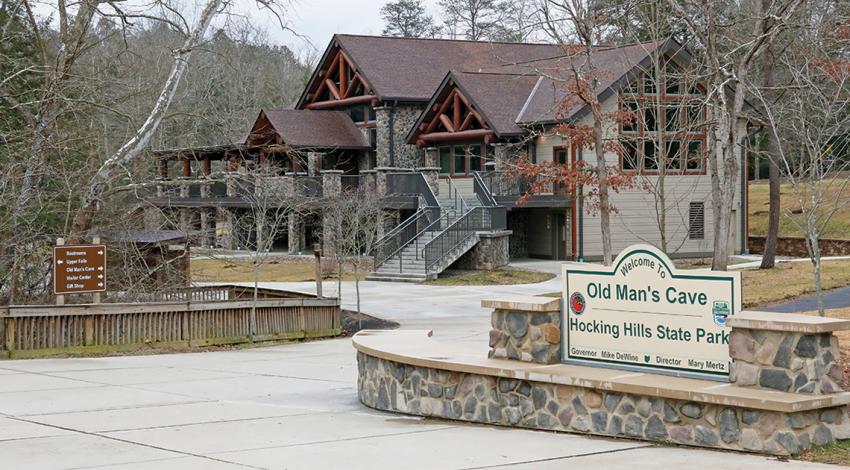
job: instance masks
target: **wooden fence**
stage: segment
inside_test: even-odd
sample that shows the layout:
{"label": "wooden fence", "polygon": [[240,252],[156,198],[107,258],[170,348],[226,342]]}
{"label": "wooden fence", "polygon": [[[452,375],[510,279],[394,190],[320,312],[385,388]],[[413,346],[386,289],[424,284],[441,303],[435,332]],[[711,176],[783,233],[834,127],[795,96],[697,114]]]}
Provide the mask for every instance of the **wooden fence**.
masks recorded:
{"label": "wooden fence", "polygon": [[[337,299],[320,299],[303,294],[266,290],[257,302],[254,316],[250,298],[243,287],[225,286],[220,288],[187,289],[183,301],[67,305],[11,306],[0,309],[0,355],[8,357],[35,357],[59,354],[95,353],[146,348],[178,348],[334,336],[340,334],[340,307]],[[290,297],[286,295],[299,295],[303,298]]]}

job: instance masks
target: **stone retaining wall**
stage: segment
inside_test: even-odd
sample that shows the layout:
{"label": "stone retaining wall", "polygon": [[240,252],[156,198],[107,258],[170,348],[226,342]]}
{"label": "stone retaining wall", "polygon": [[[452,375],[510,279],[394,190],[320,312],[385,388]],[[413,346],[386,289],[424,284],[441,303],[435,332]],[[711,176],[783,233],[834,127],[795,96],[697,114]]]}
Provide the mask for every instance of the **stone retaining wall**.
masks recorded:
{"label": "stone retaining wall", "polygon": [[448,371],[397,363],[358,352],[358,391],[361,402],[372,408],[415,415],[527,428],[630,438],[687,445],[760,452],[781,455],[796,454],[815,445],[831,444],[836,439],[850,438],[850,417],[847,406],[792,413],[783,413],[627,394],[613,393],[593,389]]}
{"label": "stone retaining wall", "polygon": [[[804,257],[809,257],[805,238],[801,237],[779,237],[777,244],[777,255],[781,256]],[[828,239],[819,239],[819,246],[822,256],[841,256],[850,255],[850,240]],[[765,237],[759,236],[750,236],[748,239],[748,248],[751,253],[762,254],[764,250]]]}
{"label": "stone retaining wall", "polygon": [[456,269],[477,270],[491,270],[505,266],[509,263],[509,243],[511,232],[506,230],[489,233],[490,232],[484,232],[479,233],[480,241],[470,250],[459,258],[450,268]]}

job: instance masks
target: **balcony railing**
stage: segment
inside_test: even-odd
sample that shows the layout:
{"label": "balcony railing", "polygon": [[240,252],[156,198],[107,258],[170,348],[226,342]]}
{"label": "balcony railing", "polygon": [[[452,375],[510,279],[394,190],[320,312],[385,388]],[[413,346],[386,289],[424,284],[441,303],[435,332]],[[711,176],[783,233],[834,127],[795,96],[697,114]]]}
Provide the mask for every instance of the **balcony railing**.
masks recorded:
{"label": "balcony railing", "polygon": [[539,177],[528,178],[505,171],[486,171],[484,172],[478,172],[482,181],[490,191],[493,196],[521,196],[530,193],[532,189],[535,189],[534,194],[555,194],[557,186],[550,182],[535,185]]}
{"label": "balcony railing", "polygon": [[278,198],[282,200],[289,198],[319,198],[323,196],[322,176],[295,175],[275,176],[260,176],[237,174],[214,180],[192,179],[160,180],[153,186],[141,192],[139,196],[145,199],[165,199],[170,202],[183,201],[205,201],[209,202],[220,201],[239,202],[248,203],[268,198]]}
{"label": "balcony railing", "polygon": [[538,176],[528,178],[505,171],[487,171],[483,172],[475,172],[474,177],[475,192],[487,207],[495,204],[512,206],[518,204],[518,200],[527,195],[526,203],[532,206],[547,207],[566,207],[571,203],[572,197],[561,185],[548,181],[544,181]]}

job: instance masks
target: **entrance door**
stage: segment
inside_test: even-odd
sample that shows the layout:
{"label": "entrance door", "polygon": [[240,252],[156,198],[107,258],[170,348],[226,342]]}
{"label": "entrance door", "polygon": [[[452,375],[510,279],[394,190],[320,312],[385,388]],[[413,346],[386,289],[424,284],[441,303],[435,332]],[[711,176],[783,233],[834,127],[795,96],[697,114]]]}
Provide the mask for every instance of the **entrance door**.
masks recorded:
{"label": "entrance door", "polygon": [[557,260],[565,260],[570,259],[571,255],[568,249],[569,230],[567,213],[559,212],[556,219],[557,223],[556,244],[557,249],[555,254]]}

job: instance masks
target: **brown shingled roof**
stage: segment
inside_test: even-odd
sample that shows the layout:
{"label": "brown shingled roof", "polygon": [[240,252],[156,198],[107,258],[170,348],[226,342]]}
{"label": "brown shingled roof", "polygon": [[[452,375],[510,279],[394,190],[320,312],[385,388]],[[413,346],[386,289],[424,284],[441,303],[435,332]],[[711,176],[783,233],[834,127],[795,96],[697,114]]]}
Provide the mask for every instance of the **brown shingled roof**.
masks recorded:
{"label": "brown shingled roof", "polygon": [[536,60],[560,56],[564,54],[562,47],[549,44],[507,43],[438,39],[406,38],[336,34],[327,51],[339,46],[344,50],[372,86],[376,94],[383,100],[428,101],[448,70],[458,70],[472,72]]}
{"label": "brown shingled roof", "polygon": [[[560,109],[569,92],[564,85],[565,81],[557,81],[556,77],[566,77],[573,66],[580,67],[585,62],[583,57],[570,58],[564,57],[534,65],[539,68],[541,77],[540,83],[536,86],[521,114],[516,117],[518,123],[541,123],[569,119],[578,117],[585,107],[578,99],[568,109]],[[674,49],[682,46],[663,40],[595,51],[593,58],[595,67],[602,72],[596,92],[603,99],[620,80],[627,79],[630,73],[643,62],[648,60],[658,49],[667,45]],[[577,61],[571,64],[571,60]]]}
{"label": "brown shingled roof", "polygon": [[480,112],[491,127],[499,136],[515,134],[523,134],[524,130],[516,125],[516,119],[539,79],[539,76],[493,73],[454,72],[452,75],[465,96],[474,102]]}
{"label": "brown shingled roof", "polygon": [[309,110],[275,109],[267,109],[262,111],[276,131],[281,137],[285,145],[295,148],[348,149],[368,149],[369,145],[365,142],[361,133],[351,120],[349,114],[339,111]]}

